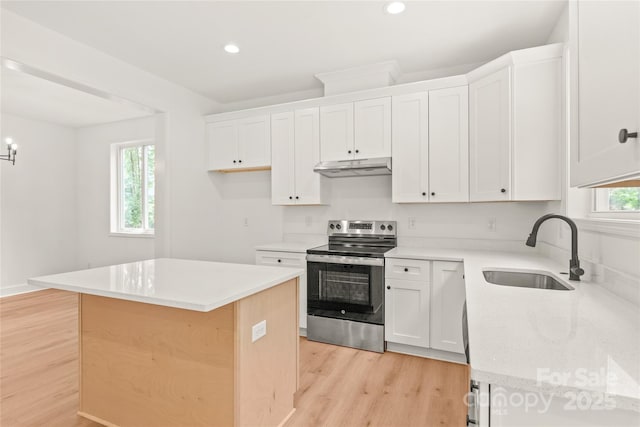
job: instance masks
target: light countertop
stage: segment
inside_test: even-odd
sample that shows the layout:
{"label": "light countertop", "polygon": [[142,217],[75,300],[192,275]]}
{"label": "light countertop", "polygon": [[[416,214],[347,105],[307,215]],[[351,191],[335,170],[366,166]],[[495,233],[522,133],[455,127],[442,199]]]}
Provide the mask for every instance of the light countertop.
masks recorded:
{"label": "light countertop", "polygon": [[27,281],[31,285],[152,304],[204,312],[210,311],[302,275],[304,270],[291,268],[224,263],[163,258],[142,261],[33,278]]}
{"label": "light countertop", "polygon": [[[471,378],[478,381],[567,397],[588,392],[587,398],[613,400],[617,407],[640,411],[640,308],[593,283],[569,281],[565,275],[558,274],[568,270],[568,264],[559,264],[547,258],[532,254],[479,251],[398,247],[385,255],[389,258],[402,258],[464,262],[469,338]],[[482,271],[490,269],[530,270],[547,272],[575,290],[566,291],[520,288],[490,284],[485,281]]]}
{"label": "light countertop", "polygon": [[279,242],[260,245],[255,247],[256,250],[268,251],[285,252],[302,253],[306,253],[307,249],[308,249],[324,245],[326,244],[326,238],[324,241],[320,240],[309,242]]}

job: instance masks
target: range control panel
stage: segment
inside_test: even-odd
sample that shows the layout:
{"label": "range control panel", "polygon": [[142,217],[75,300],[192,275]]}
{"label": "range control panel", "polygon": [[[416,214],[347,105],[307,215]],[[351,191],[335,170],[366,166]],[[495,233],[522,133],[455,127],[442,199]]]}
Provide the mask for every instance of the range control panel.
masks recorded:
{"label": "range control panel", "polygon": [[359,220],[330,220],[328,224],[327,234],[330,236],[335,235],[375,235],[396,236],[396,221],[385,221],[377,220],[373,221]]}

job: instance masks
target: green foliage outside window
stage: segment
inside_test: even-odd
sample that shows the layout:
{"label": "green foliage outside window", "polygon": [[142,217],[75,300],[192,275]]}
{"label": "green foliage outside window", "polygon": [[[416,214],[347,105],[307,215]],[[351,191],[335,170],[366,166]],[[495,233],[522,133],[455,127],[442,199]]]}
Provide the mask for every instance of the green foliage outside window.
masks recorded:
{"label": "green foliage outside window", "polygon": [[155,182],[154,177],[155,151],[153,145],[126,147],[121,150],[122,178],[122,202],[123,227],[127,229],[154,229],[154,223]]}
{"label": "green foliage outside window", "polygon": [[622,187],[618,188],[613,188],[609,189],[609,208],[613,211],[634,211],[640,210],[640,187]]}

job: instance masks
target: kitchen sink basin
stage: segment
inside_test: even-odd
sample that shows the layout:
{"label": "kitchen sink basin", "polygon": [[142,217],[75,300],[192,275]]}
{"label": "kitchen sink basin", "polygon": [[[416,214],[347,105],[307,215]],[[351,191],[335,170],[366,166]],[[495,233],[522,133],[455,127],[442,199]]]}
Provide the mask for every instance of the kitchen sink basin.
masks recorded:
{"label": "kitchen sink basin", "polygon": [[483,273],[486,281],[490,283],[505,286],[521,287],[542,289],[559,290],[573,290],[572,288],[565,285],[551,276],[540,273],[519,272],[509,271],[484,271]]}

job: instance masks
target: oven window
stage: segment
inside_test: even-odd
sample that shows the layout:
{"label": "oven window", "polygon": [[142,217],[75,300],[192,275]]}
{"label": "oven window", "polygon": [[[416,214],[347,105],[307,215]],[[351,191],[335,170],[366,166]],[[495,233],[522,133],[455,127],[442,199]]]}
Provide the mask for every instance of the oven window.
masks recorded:
{"label": "oven window", "polygon": [[320,300],[331,302],[342,302],[363,305],[370,305],[369,278],[369,274],[348,269],[334,270],[327,269],[326,271],[320,271]]}

